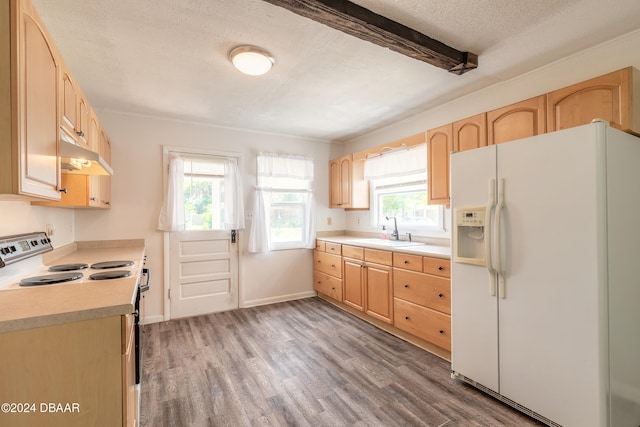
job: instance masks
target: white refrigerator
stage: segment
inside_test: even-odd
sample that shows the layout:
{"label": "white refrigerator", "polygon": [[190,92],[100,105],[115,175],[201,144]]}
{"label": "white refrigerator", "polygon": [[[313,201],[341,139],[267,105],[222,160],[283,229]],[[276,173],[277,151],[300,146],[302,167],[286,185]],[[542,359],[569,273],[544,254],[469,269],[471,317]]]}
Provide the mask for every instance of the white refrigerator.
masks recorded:
{"label": "white refrigerator", "polygon": [[640,138],[612,129],[605,123],[600,122],[493,146],[451,154],[452,254],[452,376],[475,386],[549,425],[640,427]]}

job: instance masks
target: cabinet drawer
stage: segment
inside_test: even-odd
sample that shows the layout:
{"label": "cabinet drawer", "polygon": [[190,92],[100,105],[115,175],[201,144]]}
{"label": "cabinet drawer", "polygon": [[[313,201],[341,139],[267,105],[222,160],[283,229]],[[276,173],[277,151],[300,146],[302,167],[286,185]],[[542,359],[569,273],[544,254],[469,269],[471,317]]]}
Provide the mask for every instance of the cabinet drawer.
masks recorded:
{"label": "cabinet drawer", "polygon": [[339,255],[335,255],[328,253],[315,250],[314,253],[314,269],[327,274],[340,278],[342,278],[342,260]]}
{"label": "cabinet drawer", "polygon": [[342,301],[342,280],[333,276],[328,275],[319,271],[314,271],[314,289],[318,292],[323,294],[335,300]]}
{"label": "cabinet drawer", "polygon": [[342,256],[362,260],[364,259],[364,248],[360,247],[343,245],[342,250]]}
{"label": "cabinet drawer", "polygon": [[386,265],[391,266],[392,264],[392,252],[367,248],[364,248],[364,257],[365,261]]}
{"label": "cabinet drawer", "polygon": [[316,245],[315,249],[322,252],[325,252],[326,242],[322,240],[316,240]]}
{"label": "cabinet drawer", "polygon": [[451,312],[450,295],[450,280],[446,278],[394,268],[393,274],[394,290],[394,297],[420,305],[448,314]]}
{"label": "cabinet drawer", "polygon": [[327,253],[331,253],[337,255],[341,255],[341,245],[336,243],[330,242],[326,242],[325,246],[325,250]]}
{"label": "cabinet drawer", "polygon": [[445,277],[450,277],[450,260],[435,258],[423,257],[423,271],[426,273],[440,276]]}
{"label": "cabinet drawer", "polygon": [[451,336],[450,334],[451,322],[450,316],[438,312],[412,303],[395,298],[394,301],[394,324],[397,328],[421,338],[449,351],[451,350]]}
{"label": "cabinet drawer", "polygon": [[405,269],[421,272],[423,271],[423,257],[418,255],[414,255],[399,253],[393,253],[393,266]]}

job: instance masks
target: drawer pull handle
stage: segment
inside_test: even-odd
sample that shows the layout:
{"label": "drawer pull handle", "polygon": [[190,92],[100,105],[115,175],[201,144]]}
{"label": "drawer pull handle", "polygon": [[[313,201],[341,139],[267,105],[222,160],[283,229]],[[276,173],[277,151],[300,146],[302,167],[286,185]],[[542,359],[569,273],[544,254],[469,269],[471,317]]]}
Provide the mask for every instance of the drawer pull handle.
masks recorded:
{"label": "drawer pull handle", "polygon": [[404,260],[404,264],[409,264],[409,261],[408,260]]}
{"label": "drawer pull handle", "polygon": [[444,267],[442,266],[438,266],[438,270],[440,271],[444,270]]}
{"label": "drawer pull handle", "polygon": [[438,295],[441,299],[444,295],[442,293],[439,293]]}
{"label": "drawer pull handle", "polygon": [[404,284],[404,288],[409,288],[409,284]]}
{"label": "drawer pull handle", "polygon": [[405,320],[409,320],[409,316],[405,316]]}
{"label": "drawer pull handle", "polygon": [[440,334],[444,334],[446,332],[444,330],[440,329],[439,332]]}

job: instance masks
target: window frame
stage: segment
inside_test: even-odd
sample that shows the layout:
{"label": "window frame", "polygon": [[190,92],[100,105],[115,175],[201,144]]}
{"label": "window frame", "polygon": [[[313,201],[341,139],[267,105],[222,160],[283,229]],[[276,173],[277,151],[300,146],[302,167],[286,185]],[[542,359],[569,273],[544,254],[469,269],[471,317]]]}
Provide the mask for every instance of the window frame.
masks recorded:
{"label": "window frame", "polygon": [[[427,203],[426,208],[431,209],[436,211],[437,219],[437,224],[432,225],[424,224],[419,224],[403,221],[402,216],[396,216],[398,227],[413,233],[428,232],[445,232],[445,213],[443,205],[428,205],[428,181],[426,169],[423,174],[413,175],[408,175],[404,177],[394,177],[390,179],[371,179],[370,182],[371,189],[370,194],[371,212],[370,219],[372,227],[380,230],[382,226],[387,226],[387,231],[389,236],[393,230],[389,230],[390,223],[393,227],[393,222],[386,221],[382,208],[381,196],[406,193],[424,192],[427,197]],[[390,191],[395,188],[402,188],[402,191]]]}

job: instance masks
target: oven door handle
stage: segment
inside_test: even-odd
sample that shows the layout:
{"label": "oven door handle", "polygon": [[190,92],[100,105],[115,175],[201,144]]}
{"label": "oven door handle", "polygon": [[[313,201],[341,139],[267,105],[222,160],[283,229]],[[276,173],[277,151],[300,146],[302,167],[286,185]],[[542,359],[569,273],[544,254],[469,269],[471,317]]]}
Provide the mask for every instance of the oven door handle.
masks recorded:
{"label": "oven door handle", "polygon": [[148,290],[150,286],[150,270],[147,268],[143,268],[142,271],[142,275],[147,277],[144,285],[141,285],[139,286],[140,292],[144,292]]}

